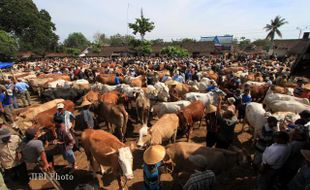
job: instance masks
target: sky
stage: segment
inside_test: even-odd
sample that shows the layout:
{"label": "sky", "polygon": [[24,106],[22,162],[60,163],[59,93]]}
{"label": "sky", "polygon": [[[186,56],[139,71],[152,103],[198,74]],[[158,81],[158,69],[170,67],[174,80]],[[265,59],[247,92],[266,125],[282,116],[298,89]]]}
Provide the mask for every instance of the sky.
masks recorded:
{"label": "sky", "polygon": [[191,38],[199,40],[201,36],[209,36],[230,34],[237,38],[244,37],[252,40],[265,38],[266,33],[262,28],[278,15],[286,19],[288,23],[280,28],[284,39],[294,39],[298,38],[299,34],[297,27],[301,28],[305,31],[310,30],[310,16],[309,12],[310,0],[33,0],[39,9],[45,9],[50,13],[52,20],[56,25],[56,31],[62,42],[71,32],[82,32],[89,40],[93,40],[93,37],[96,32],[104,33],[109,36],[118,33],[123,35],[128,34],[132,34],[132,30],[128,29],[128,23],[134,22],[135,18],[139,17],[142,7],[144,16],[148,18],[155,23],[155,28],[151,33],[147,33],[145,39],[156,39],[160,38],[168,41],[186,38]]}

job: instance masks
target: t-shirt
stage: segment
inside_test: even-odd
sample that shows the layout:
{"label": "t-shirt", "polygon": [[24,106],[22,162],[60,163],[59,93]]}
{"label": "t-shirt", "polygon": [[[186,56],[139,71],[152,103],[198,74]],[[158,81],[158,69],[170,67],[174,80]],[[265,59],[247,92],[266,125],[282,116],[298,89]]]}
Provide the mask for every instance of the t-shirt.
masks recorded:
{"label": "t-shirt", "polygon": [[272,145],[266,148],[263,154],[262,160],[264,164],[267,164],[271,166],[271,168],[276,169],[280,169],[286,161],[290,154],[290,149],[288,145],[286,144],[281,144],[273,143]]}
{"label": "t-shirt", "polygon": [[44,147],[42,141],[38,140],[30,140],[30,141],[23,145],[22,148],[22,153],[23,159],[26,161],[24,162],[35,163],[40,160],[40,154],[44,151]]}
{"label": "t-shirt", "polygon": [[244,104],[246,104],[251,102],[252,100],[251,95],[247,95],[243,94],[241,98],[242,98],[243,105]]}
{"label": "t-shirt", "polygon": [[11,100],[10,96],[6,95],[5,93],[1,93],[0,96],[0,102],[2,103],[3,107],[7,107],[7,106],[11,105]]}
{"label": "t-shirt", "polygon": [[23,92],[27,91],[27,90],[29,87],[29,85],[23,82],[19,82],[15,84],[15,87],[17,91],[22,93]]}

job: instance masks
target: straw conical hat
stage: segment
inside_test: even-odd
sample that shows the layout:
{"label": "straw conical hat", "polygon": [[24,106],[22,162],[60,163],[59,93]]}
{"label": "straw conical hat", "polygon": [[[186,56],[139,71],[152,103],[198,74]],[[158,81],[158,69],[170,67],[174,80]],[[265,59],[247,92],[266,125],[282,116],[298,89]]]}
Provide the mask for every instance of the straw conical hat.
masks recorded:
{"label": "straw conical hat", "polygon": [[208,107],[207,105],[206,112],[207,113],[213,113],[217,111],[217,107],[213,105],[209,105]]}
{"label": "straw conical hat", "polygon": [[310,84],[306,84],[306,86],[305,84],[303,88],[307,90],[310,90]]}
{"label": "straw conical hat", "polygon": [[163,146],[159,145],[154,145],[152,146],[151,146],[145,151],[143,155],[143,159],[146,164],[153,165],[163,160],[165,156],[166,152],[165,148]]}

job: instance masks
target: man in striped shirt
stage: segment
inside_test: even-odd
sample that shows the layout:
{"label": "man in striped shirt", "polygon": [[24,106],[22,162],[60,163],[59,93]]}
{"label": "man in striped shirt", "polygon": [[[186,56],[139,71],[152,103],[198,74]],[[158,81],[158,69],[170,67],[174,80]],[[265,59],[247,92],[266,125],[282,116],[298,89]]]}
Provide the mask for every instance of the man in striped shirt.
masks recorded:
{"label": "man in striped shirt", "polygon": [[195,155],[190,155],[189,158],[190,161],[199,168],[199,171],[195,171],[195,173],[191,175],[187,182],[186,183],[183,188],[183,190],[210,190],[214,189],[215,179],[216,181],[214,172],[210,170],[206,170],[206,163],[207,163],[206,159],[203,155],[197,154]]}

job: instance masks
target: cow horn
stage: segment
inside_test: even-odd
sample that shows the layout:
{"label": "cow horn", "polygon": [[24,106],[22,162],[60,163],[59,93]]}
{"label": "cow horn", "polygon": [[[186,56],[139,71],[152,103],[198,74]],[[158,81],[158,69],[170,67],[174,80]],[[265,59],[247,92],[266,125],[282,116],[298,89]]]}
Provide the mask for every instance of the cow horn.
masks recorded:
{"label": "cow horn", "polygon": [[116,150],[112,149],[113,150],[105,154],[105,156],[108,156],[113,154],[117,152]]}

